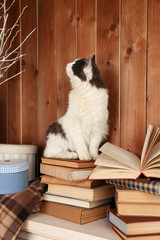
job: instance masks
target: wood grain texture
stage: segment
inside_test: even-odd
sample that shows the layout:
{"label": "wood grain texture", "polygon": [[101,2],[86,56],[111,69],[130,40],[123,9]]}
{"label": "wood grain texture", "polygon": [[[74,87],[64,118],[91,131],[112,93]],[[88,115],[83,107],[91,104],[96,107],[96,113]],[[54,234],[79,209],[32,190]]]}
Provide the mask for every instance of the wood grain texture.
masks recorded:
{"label": "wood grain texture", "polygon": [[38,145],[43,147],[45,143],[45,137],[47,129],[50,124],[56,120],[57,116],[57,93],[56,70],[56,47],[55,34],[56,30],[55,21],[55,1],[51,0],[47,0],[47,5],[45,0],[43,0],[39,2],[38,10],[39,14],[39,32],[38,36],[39,40],[39,69],[38,88],[37,92],[38,96],[37,117],[38,115]]}
{"label": "wood grain texture", "polygon": [[[0,86],[0,107],[1,111],[0,120],[0,142],[36,144],[43,149],[45,142],[45,134],[49,124],[50,124],[65,113],[68,105],[68,95],[70,88],[70,84],[69,79],[66,74],[66,64],[73,61],[78,57],[88,57],[89,54],[96,54],[96,61],[101,73],[102,78],[109,92],[110,133],[109,141],[131,151],[140,156],[144,140],[145,132],[148,123],[156,125],[160,125],[159,105],[160,101],[159,98],[160,92],[159,69],[160,15],[159,17],[160,7],[159,0],[54,0],[19,0],[23,8],[24,6],[29,5],[21,19],[22,27],[21,42],[35,26],[38,32],[38,42],[36,32],[32,34],[23,46],[21,51],[26,55],[20,65],[18,64],[7,74],[10,75],[18,70],[22,66],[25,71],[21,77],[21,81],[17,78],[13,79],[7,84]],[[18,13],[18,0],[16,2],[15,9],[11,14],[11,21],[13,21]],[[38,27],[36,24],[36,15],[38,11]],[[147,36],[148,38],[148,50],[146,44]],[[39,57],[37,63],[37,48]]]}
{"label": "wood grain texture", "polygon": [[[21,116],[20,118],[21,113],[20,108],[20,76],[18,76],[11,79],[8,83],[8,143],[17,144],[15,143],[20,143],[21,139],[20,140],[21,133],[20,135],[20,130],[21,121],[20,123]],[[15,23],[19,15],[19,0],[16,0],[9,12],[9,20],[8,18],[9,29]],[[8,77],[10,77],[19,72],[20,72],[20,61],[18,61],[9,69],[8,73]],[[14,50],[16,47],[20,45],[20,35],[19,33],[13,42],[12,47],[10,51]],[[13,32],[12,37],[14,36],[19,28],[18,25]],[[13,58],[14,54],[10,56]]]}
{"label": "wood grain texture", "polygon": [[[5,84],[0,85],[0,143],[4,143],[8,141],[8,83],[3,83]],[[0,10],[0,16],[2,16],[2,18],[0,22],[0,28],[3,27],[3,12],[4,11]],[[0,82],[4,81],[7,77],[7,74],[9,73],[4,73],[3,77],[0,80]],[[1,0],[0,0],[0,4],[1,4],[5,1]],[[3,56],[4,52],[0,55],[1,56]],[[3,65],[4,67],[4,64]]]}
{"label": "wood grain texture", "polygon": [[159,55],[160,49],[160,1],[156,0],[149,0],[148,3],[148,72],[147,93],[147,126],[149,123],[160,127],[160,78],[159,80],[160,72],[160,53]]}
{"label": "wood grain texture", "polygon": [[120,132],[119,125],[119,0],[108,1],[110,0],[102,0],[97,2],[97,63],[99,67],[101,74],[103,80],[105,84],[109,91],[109,118],[110,132],[109,141],[119,146],[119,130]]}
{"label": "wood grain texture", "polygon": [[96,14],[95,4],[95,0],[85,0],[87,1],[82,0],[78,0],[77,3],[77,57],[80,58],[88,58],[90,54],[91,56],[95,54],[96,36],[95,34],[96,32],[96,17],[95,12]]}
{"label": "wood grain texture", "polygon": [[[23,45],[22,48],[22,54],[26,54],[23,58],[22,63],[22,67],[25,71],[22,75],[22,134],[22,143],[28,144],[36,144],[37,140],[37,72],[37,47],[36,30],[27,40]],[[22,41],[33,29],[37,27],[36,24],[36,1],[28,0],[25,0],[21,1],[22,10],[24,6],[28,6],[22,18]]]}
{"label": "wood grain texture", "polygon": [[8,141],[7,134],[8,136],[8,130],[7,126],[8,120],[8,110],[7,112],[8,106],[8,85],[6,82],[5,84],[0,86],[0,143],[7,143]]}
{"label": "wood grain texture", "polygon": [[68,94],[70,90],[70,84],[69,79],[66,74],[66,64],[70,62],[73,62],[76,58],[76,25],[77,27],[76,20],[76,1],[74,0],[57,0],[56,3],[56,47],[57,51],[56,60],[56,64],[57,86],[57,118],[61,117],[66,111],[67,110],[68,102]]}
{"label": "wood grain texture", "polygon": [[147,21],[146,23],[147,15],[147,0],[134,0],[132,1],[122,0],[121,24],[121,49],[120,82],[120,109],[121,113],[120,117],[121,125],[121,147],[130,151],[140,156],[142,150],[142,146],[144,141],[145,133],[146,125],[145,127],[146,109],[146,41]]}

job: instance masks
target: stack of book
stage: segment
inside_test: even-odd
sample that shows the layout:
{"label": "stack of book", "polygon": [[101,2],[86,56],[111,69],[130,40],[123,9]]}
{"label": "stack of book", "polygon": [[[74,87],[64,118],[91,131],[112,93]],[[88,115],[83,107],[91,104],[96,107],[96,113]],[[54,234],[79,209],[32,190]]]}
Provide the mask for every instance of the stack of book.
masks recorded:
{"label": "stack of book", "polygon": [[41,178],[41,182],[48,184],[48,190],[43,194],[41,208],[41,212],[47,214],[70,221],[76,223],[82,224],[90,222],[98,219],[103,218],[107,215],[107,210],[109,209],[111,200],[115,193],[114,185],[107,184],[104,180],[88,180],[89,175],[92,173],[95,166],[93,161],[84,161],[76,160],[60,159],[42,158],[42,161],[40,165],[40,171],[42,175]]}
{"label": "stack of book", "polygon": [[[90,177],[90,179],[106,179],[106,182],[112,184],[116,185],[115,202],[116,209],[108,210],[108,220],[112,225],[114,230],[120,235],[122,239],[138,240],[139,239],[160,239],[160,180],[157,178],[160,178],[160,144],[157,140],[160,133],[160,128],[149,125],[143,147],[141,157],[141,159],[128,151],[109,143],[104,144],[100,149],[102,153],[100,154],[95,163],[97,165]],[[156,178],[155,182],[151,179]]]}

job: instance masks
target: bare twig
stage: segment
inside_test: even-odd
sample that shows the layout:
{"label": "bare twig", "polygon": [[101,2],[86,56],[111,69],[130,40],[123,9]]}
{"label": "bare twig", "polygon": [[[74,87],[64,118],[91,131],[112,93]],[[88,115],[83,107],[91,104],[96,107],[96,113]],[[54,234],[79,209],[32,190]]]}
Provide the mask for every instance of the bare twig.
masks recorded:
{"label": "bare twig", "polygon": [[[13,48],[14,43],[16,38],[21,31],[20,25],[19,22],[24,12],[28,6],[25,6],[17,18],[14,24],[9,28],[7,28],[7,24],[9,16],[9,11],[12,7],[16,0],[12,0],[12,1],[8,7],[6,7],[6,4],[7,0],[4,0],[3,3],[0,3],[0,8],[1,14],[0,19],[1,23],[0,34],[0,80],[5,77],[4,76],[4,72],[5,74],[16,62],[22,58],[25,54],[20,54],[20,48],[26,41],[30,36],[36,29],[33,29],[24,39],[18,46],[18,44]],[[21,71],[17,73],[10,77],[8,77],[0,83],[0,85],[1,85],[11,79],[21,74],[24,71]],[[15,32],[13,35],[13,31]]]}

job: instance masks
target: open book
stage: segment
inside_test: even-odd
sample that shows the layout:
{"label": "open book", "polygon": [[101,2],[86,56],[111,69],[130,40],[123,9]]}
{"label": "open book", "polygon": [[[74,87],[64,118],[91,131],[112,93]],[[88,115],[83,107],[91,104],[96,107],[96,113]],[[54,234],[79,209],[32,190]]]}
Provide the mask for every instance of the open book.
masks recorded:
{"label": "open book", "polygon": [[155,177],[160,178],[160,141],[155,146],[155,143],[160,133],[160,128],[150,125],[149,124],[142,151],[141,158],[140,160],[137,156],[130,152],[112,144],[108,142],[103,145],[100,149],[101,153],[95,162],[96,167],[93,172],[90,176],[90,179],[136,179],[142,174],[147,177]]}

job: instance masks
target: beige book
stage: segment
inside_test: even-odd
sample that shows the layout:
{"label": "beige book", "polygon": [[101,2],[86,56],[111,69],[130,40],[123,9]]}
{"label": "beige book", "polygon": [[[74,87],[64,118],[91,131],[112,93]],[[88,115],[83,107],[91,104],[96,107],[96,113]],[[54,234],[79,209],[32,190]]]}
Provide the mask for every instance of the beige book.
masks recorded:
{"label": "beige book", "polygon": [[160,233],[158,233],[147,235],[142,235],[128,236],[122,232],[114,226],[112,226],[113,230],[116,230],[114,231],[118,233],[117,234],[122,238],[120,239],[127,240],[159,240],[160,238]]}
{"label": "beige book", "polygon": [[80,160],[68,159],[64,159],[48,158],[42,157],[41,160],[42,163],[52,165],[65,167],[76,168],[93,168],[95,167],[94,162],[95,162],[94,160],[86,161]]}
{"label": "beige book", "polygon": [[53,195],[55,194],[44,193],[42,197],[42,200],[47,201],[59,203],[73,206],[85,208],[91,209],[92,208],[103,205],[109,203],[110,203],[111,200],[109,198],[101,200],[91,202],[89,201],[76,198],[72,198],[61,196]]}
{"label": "beige book", "polygon": [[82,225],[77,224],[46,214],[39,212],[40,213],[32,214],[27,218],[22,227],[22,231],[23,231],[41,236],[47,237],[50,239],[63,240],[61,239],[70,240],[103,240],[112,239],[116,240],[120,240],[120,239],[117,235],[112,229],[111,224],[106,221],[106,219],[101,219]]}
{"label": "beige book", "polygon": [[160,204],[158,203],[136,203],[118,202],[117,200],[116,204],[117,212],[119,215],[130,216],[143,216],[156,217],[160,217]]}
{"label": "beige book", "polygon": [[79,169],[70,168],[66,167],[54,166],[46,164],[41,163],[40,166],[40,173],[45,174],[49,174],[47,175],[51,176],[65,180],[70,181],[75,181],[86,180],[92,172],[93,170],[93,168]]}
{"label": "beige book", "polygon": [[160,174],[160,141],[155,146],[155,143],[160,133],[160,128],[149,125],[142,150],[141,159],[134,154],[130,152],[112,144],[108,142],[103,145],[100,149],[101,153],[95,162],[96,167],[93,172],[90,176],[90,179],[137,179],[141,174],[147,177],[155,177],[159,178]]}
{"label": "beige book", "polygon": [[62,185],[54,184],[48,184],[48,189],[47,193],[64,196],[73,198],[77,198],[86,200],[91,201],[95,201],[104,199],[112,197],[115,195],[115,189],[114,185],[106,185],[98,187],[91,189],[90,187],[90,189],[79,187]]}
{"label": "beige book", "polygon": [[41,182],[44,183],[49,184],[53,184],[66,185],[82,187],[87,188],[93,188],[104,185],[107,183],[103,180],[87,180],[89,179],[82,181],[68,181],[61,179],[46,175],[41,175]]}
{"label": "beige book", "polygon": [[116,201],[120,202],[129,203],[159,203],[160,205],[160,196],[159,196],[145,192],[140,191],[127,188],[118,186],[116,186],[116,192],[115,197],[116,195]]}

